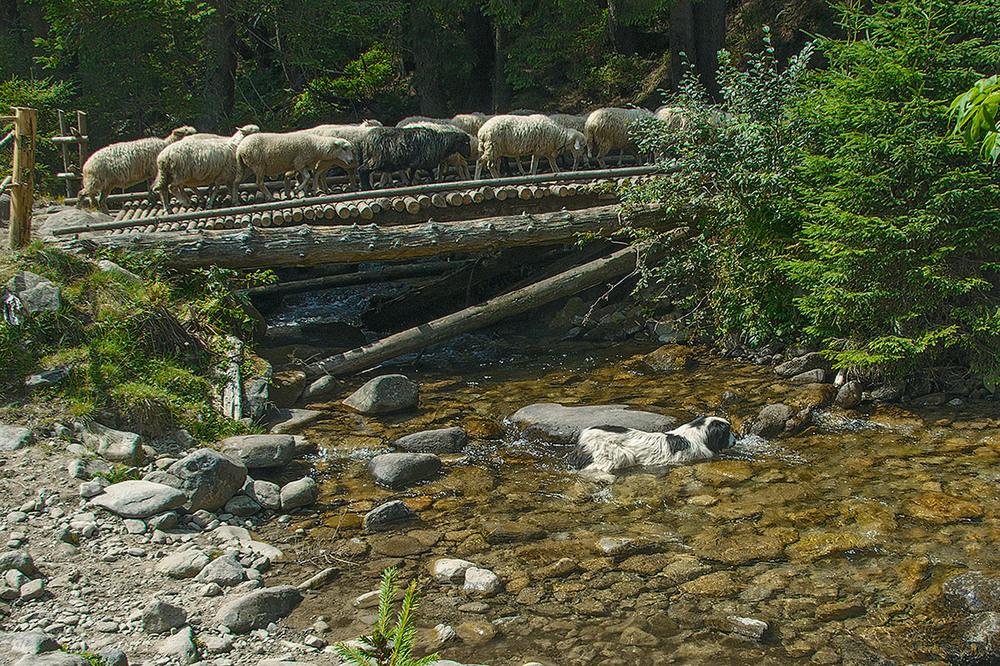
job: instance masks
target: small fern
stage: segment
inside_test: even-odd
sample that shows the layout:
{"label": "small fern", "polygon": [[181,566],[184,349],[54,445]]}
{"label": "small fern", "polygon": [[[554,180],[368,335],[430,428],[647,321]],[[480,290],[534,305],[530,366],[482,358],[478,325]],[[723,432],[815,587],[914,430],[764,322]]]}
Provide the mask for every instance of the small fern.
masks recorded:
{"label": "small fern", "polygon": [[439,655],[435,654],[415,660],[412,655],[413,644],[416,636],[415,615],[418,604],[419,593],[415,580],[407,588],[394,627],[389,628],[395,597],[399,588],[396,581],[398,571],[394,568],[389,568],[384,571],[379,592],[378,618],[371,634],[360,638],[361,647],[339,643],[333,645],[335,652],[348,663],[358,666],[424,666],[439,659]]}

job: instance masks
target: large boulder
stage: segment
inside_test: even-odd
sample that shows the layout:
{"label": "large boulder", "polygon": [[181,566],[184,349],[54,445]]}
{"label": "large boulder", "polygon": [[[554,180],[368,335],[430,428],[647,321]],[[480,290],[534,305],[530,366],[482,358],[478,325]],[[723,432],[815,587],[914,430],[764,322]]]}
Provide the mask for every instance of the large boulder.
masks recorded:
{"label": "large boulder", "polygon": [[24,311],[28,313],[43,312],[57,312],[61,305],[61,294],[57,285],[43,276],[27,271],[21,271],[10,279],[5,285],[8,292],[18,298]]}
{"label": "large boulder", "polygon": [[762,437],[774,437],[785,431],[787,423],[797,412],[788,405],[778,403],[766,405],[751,422],[748,429],[748,434],[756,435]]}
{"label": "large boulder", "polygon": [[247,576],[244,568],[236,559],[235,554],[227,554],[214,559],[195,576],[195,580],[204,583],[214,583],[222,587],[228,587],[236,585],[245,580]]}
{"label": "large boulder", "polygon": [[187,612],[182,608],[159,599],[153,598],[145,607],[142,612],[143,629],[148,633],[159,634],[166,633],[175,628],[185,625],[187,621]]}
{"label": "large boulder", "polygon": [[387,453],[373,457],[368,465],[368,470],[379,484],[395,489],[403,488],[414,483],[430,479],[441,470],[441,460],[437,455],[426,453]]}
{"label": "large boulder", "polygon": [[261,434],[230,437],[222,440],[222,453],[240,462],[248,469],[258,469],[284,466],[293,459],[294,451],[294,438],[287,434]]}
{"label": "large boulder", "polygon": [[282,511],[289,511],[314,504],[318,498],[319,494],[319,490],[315,480],[310,477],[305,477],[288,483],[280,489],[280,503]]}
{"label": "large boulder", "polygon": [[604,405],[568,407],[553,403],[540,403],[527,406],[517,411],[510,419],[521,432],[522,437],[542,439],[553,443],[566,444],[575,443],[581,431],[585,428],[604,425],[626,427],[652,432],[666,432],[676,426],[676,419],[671,417],[644,411],[635,411],[624,405]]}
{"label": "large boulder", "polygon": [[428,430],[410,434],[398,439],[392,444],[396,447],[408,452],[429,453],[455,453],[461,451],[468,441],[468,437],[464,429],[460,427],[451,427],[442,429]]}
{"label": "large boulder", "polygon": [[201,509],[214,511],[224,506],[234,494],[242,488],[247,476],[247,470],[244,465],[223,454],[211,449],[203,448],[195,451],[170,465],[167,470],[166,481],[171,476],[177,479],[176,486],[187,498],[186,508],[191,512]]}
{"label": "large boulder", "polygon": [[214,624],[226,626],[233,634],[245,634],[253,630],[262,628],[287,616],[302,602],[302,594],[292,584],[260,589],[225,604],[218,612]]}
{"label": "large boulder", "polygon": [[343,401],[344,404],[360,412],[368,414],[377,414],[401,411],[415,408],[418,404],[419,394],[418,386],[404,375],[392,374],[374,378],[368,382]]}
{"label": "large boulder", "polygon": [[133,480],[113,484],[105,488],[103,492],[89,500],[94,504],[104,508],[124,518],[145,518],[181,507],[185,501],[185,494],[177,489],[166,485],[147,481]]}
{"label": "large boulder", "polygon": [[142,463],[144,457],[142,437],[135,433],[113,429],[92,421],[82,433],[83,443],[103,459],[127,465],[138,465]]}
{"label": "large boulder", "polygon": [[101,212],[84,210],[68,206],[54,206],[49,209],[51,213],[45,216],[39,216],[41,222],[38,232],[39,237],[52,235],[54,231],[65,228],[111,222],[113,218]]}

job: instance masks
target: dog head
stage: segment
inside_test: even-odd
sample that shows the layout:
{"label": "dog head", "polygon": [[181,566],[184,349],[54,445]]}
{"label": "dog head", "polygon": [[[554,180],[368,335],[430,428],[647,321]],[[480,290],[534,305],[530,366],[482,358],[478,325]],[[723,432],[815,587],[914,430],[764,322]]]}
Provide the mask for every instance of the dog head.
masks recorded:
{"label": "dog head", "polygon": [[715,454],[725,449],[733,447],[736,443],[736,437],[731,429],[729,421],[723,418],[711,416],[709,417],[700,417],[688,425],[690,426],[703,428],[706,446]]}

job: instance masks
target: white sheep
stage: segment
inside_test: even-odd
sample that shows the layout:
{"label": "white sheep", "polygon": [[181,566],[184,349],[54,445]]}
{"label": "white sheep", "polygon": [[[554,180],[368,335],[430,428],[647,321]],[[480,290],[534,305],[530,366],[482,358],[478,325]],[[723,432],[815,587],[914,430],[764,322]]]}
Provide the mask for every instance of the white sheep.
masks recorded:
{"label": "white sheep", "polygon": [[396,124],[396,127],[405,127],[425,123],[430,123],[436,125],[453,125],[452,120],[447,118],[437,118],[422,116],[410,116],[403,119]]}
{"label": "white sheep", "polygon": [[154,187],[159,191],[165,212],[169,212],[169,196],[172,191],[186,207],[192,205],[184,191],[185,187],[214,186],[207,203],[208,208],[213,207],[218,186],[223,185],[230,187],[231,201],[234,206],[238,204],[238,187],[243,174],[236,157],[237,146],[247,137],[260,131],[257,125],[244,125],[230,137],[215,135],[193,135],[166,147],[157,158],[158,177]]}
{"label": "white sheep", "polygon": [[451,119],[450,123],[465,132],[472,136],[476,136],[479,130],[486,121],[492,117],[479,112],[464,114],[457,114]]}
{"label": "white sheep", "polygon": [[[588,146],[588,156],[595,157],[602,168],[606,168],[605,157],[610,150],[618,150],[638,155],[639,149],[632,136],[632,132],[638,120],[644,118],[654,118],[653,112],[641,108],[631,109],[611,107],[596,109],[587,118],[584,131]],[[623,156],[619,155],[619,167]]]}
{"label": "white sheep", "polygon": [[585,115],[579,115],[555,113],[551,114],[547,114],[549,118],[558,124],[564,127],[575,130],[581,133],[584,133],[586,121],[589,114]]}
{"label": "white sheep", "polygon": [[[450,168],[454,167],[459,178],[463,180],[470,180],[470,174],[468,166],[469,161],[476,162],[479,157],[479,143],[476,135],[469,134],[471,153],[468,160],[459,153],[452,153],[439,166],[436,178],[439,182]],[[462,131],[454,125],[427,121],[412,122],[406,127],[422,127],[438,131]]]}
{"label": "white sheep", "polygon": [[488,166],[493,177],[498,177],[498,165],[502,157],[518,158],[524,155],[531,155],[531,174],[536,175],[539,157],[546,157],[553,172],[559,171],[556,161],[557,157],[567,151],[579,151],[585,147],[585,137],[579,133],[563,127],[541,114],[525,116],[502,115],[491,118],[480,129],[478,135],[480,150],[480,157],[477,163],[475,178],[480,179],[483,165]]}
{"label": "white sheep", "polygon": [[684,131],[688,129],[691,123],[690,115],[684,107],[666,106],[658,107],[654,114],[657,119],[663,121],[666,125],[667,129]]}
{"label": "white sheep", "polygon": [[[285,133],[256,133],[246,137],[237,147],[236,154],[242,173],[253,172],[258,188],[269,202],[275,198],[264,182],[265,176],[284,176],[289,172],[298,172],[300,179],[298,190],[307,189],[313,176],[318,181],[318,173],[327,171],[332,165],[348,169],[355,165],[354,149],[350,142],[342,138],[324,136],[306,131]],[[286,178],[286,196],[290,195],[288,182]]]}
{"label": "white sheep", "polygon": [[[374,127],[378,127],[382,125],[368,124],[370,122],[375,123],[379,121],[366,121],[360,125],[328,124],[319,125],[302,131],[324,136],[344,139],[350,143],[354,152],[354,160],[351,166],[345,169],[352,187],[358,189],[357,160],[357,143]],[[318,185],[320,189],[327,191],[326,171],[319,172]]]}
{"label": "white sheep", "polygon": [[152,186],[157,174],[156,157],[166,146],[176,142],[185,137],[196,133],[196,129],[189,126],[175,128],[166,138],[152,137],[111,144],[93,153],[85,162],[82,169],[82,185],[77,198],[77,207],[82,208],[87,197],[91,199],[91,205],[98,207],[103,213],[108,213],[107,197],[113,188],[124,189],[145,180],[152,196]]}

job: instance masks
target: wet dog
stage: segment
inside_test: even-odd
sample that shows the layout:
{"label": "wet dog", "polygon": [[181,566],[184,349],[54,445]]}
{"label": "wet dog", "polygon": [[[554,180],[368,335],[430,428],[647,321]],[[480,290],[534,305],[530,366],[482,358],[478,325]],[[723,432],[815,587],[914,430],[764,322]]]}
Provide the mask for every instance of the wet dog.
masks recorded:
{"label": "wet dog", "polygon": [[585,472],[612,474],[636,467],[655,467],[712,458],[718,452],[734,446],[736,439],[731,430],[729,421],[720,417],[707,417],[703,416],[666,433],[653,433],[617,426],[599,426],[587,428],[580,433],[575,451],[570,458],[571,464]]}

